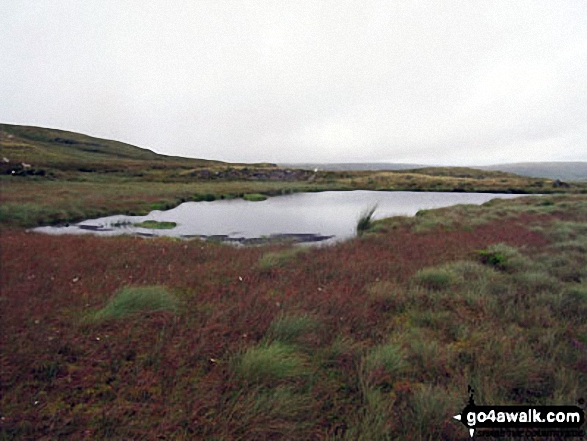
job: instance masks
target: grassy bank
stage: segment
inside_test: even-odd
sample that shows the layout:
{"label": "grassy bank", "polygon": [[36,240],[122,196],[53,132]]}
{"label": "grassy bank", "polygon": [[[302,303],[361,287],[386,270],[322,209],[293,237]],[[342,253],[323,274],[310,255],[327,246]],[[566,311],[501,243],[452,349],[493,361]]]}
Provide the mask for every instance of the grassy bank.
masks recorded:
{"label": "grassy bank", "polygon": [[336,187],[327,185],[319,186],[293,182],[249,182],[237,181],[205,182],[199,181],[179,183],[157,182],[145,182],[138,179],[128,179],[120,177],[104,177],[96,175],[84,181],[51,180],[23,178],[0,177],[0,225],[29,227],[33,226],[78,221],[89,218],[117,214],[145,215],[154,210],[163,210],[171,208],[186,201],[213,200],[217,199],[241,197],[245,194],[263,193],[270,195],[286,194],[290,192],[327,189]]}
{"label": "grassy bank", "polygon": [[192,178],[177,181],[151,180],[119,174],[87,173],[75,178],[59,179],[31,176],[0,176],[0,225],[28,227],[77,221],[90,218],[115,214],[127,214],[144,215],[151,211],[168,209],[186,201],[205,201],[243,197],[261,200],[265,197],[304,191],[348,190],[366,189],[375,190],[438,191],[466,191],[517,193],[547,193],[555,191],[578,192],[587,191],[587,185],[577,184],[568,189],[555,189],[545,180],[531,180],[519,177],[501,178],[505,182],[499,182],[489,175],[481,178],[453,177],[436,177],[424,174],[412,174],[389,172],[372,174],[367,172],[351,173],[324,173],[313,179],[288,180],[252,179],[239,178],[235,180],[227,178],[213,179]]}
{"label": "grassy bank", "polygon": [[[287,247],[234,248],[197,241],[147,240],[137,238],[55,237],[9,228],[2,233],[1,259],[0,439],[276,439],[405,440],[470,439],[464,427],[451,418],[467,404],[467,384],[475,388],[477,404],[572,404],[587,396],[587,198],[583,194],[494,201],[479,207],[463,206],[423,212],[412,218],[396,218],[375,222],[363,237],[332,247],[293,252]],[[259,193],[258,187],[240,191]]]}

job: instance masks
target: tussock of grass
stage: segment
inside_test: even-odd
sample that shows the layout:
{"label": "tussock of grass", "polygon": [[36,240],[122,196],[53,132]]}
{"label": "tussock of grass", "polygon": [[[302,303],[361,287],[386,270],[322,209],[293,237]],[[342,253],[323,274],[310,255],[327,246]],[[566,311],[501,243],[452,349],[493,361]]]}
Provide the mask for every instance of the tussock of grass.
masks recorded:
{"label": "tussock of grass", "polygon": [[298,315],[286,315],[282,316],[271,324],[266,337],[271,341],[277,341],[283,343],[295,343],[299,342],[301,338],[315,331],[320,327],[320,323],[316,318],[306,314],[302,314]]}
{"label": "tussock of grass", "polygon": [[514,279],[517,283],[519,285],[525,289],[534,292],[542,290],[547,290],[552,291],[556,289],[559,283],[557,279],[542,271],[527,271],[520,274],[517,274]]}
{"label": "tussock of grass", "polygon": [[391,441],[395,439],[392,434],[394,432],[393,427],[393,401],[388,394],[382,393],[379,389],[369,388],[363,391],[363,407],[355,417],[356,421],[354,421],[341,439],[350,441],[352,440],[367,441],[372,440]]}
{"label": "tussock of grass", "polygon": [[142,228],[151,229],[172,229],[176,227],[178,225],[174,222],[159,221],[151,220],[147,220],[139,223],[135,223],[134,226]]}
{"label": "tussock of grass", "polygon": [[454,321],[454,316],[448,311],[436,311],[427,309],[423,311],[412,310],[409,315],[410,323],[419,327],[429,327],[435,330],[441,330],[448,324]]}
{"label": "tussock of grass", "polygon": [[587,253],[587,238],[583,237],[558,243],[553,247],[555,248],[567,251],[576,251],[582,253]]}
{"label": "tussock of grass", "polygon": [[198,194],[194,195],[193,200],[196,202],[200,202],[205,201],[210,202],[216,200],[216,196],[215,195],[210,193],[205,193],[207,194]]}
{"label": "tussock of grass", "polygon": [[522,270],[528,267],[529,263],[527,258],[522,255],[516,248],[501,243],[490,246],[485,250],[480,250],[478,254],[481,262],[494,268],[502,271],[511,272]]}
{"label": "tussock of grass", "polygon": [[242,378],[250,382],[257,383],[271,383],[277,381],[306,375],[308,371],[304,357],[296,351],[293,346],[279,342],[272,342],[274,343],[264,344],[250,348],[243,353],[235,366],[236,373]]}
{"label": "tussock of grass", "polygon": [[356,342],[353,338],[343,335],[339,335],[327,346],[321,349],[312,360],[316,360],[321,368],[328,369],[331,374],[335,374],[340,369],[344,366],[350,366],[355,367],[355,361],[360,359],[364,353],[364,344],[360,342]]}
{"label": "tussock of grass", "polygon": [[360,216],[358,222],[357,220],[356,232],[358,236],[362,236],[365,232],[371,228],[372,224],[372,218],[377,208],[377,205],[375,205],[370,208],[364,211]]}
{"label": "tussock of grass", "polygon": [[487,278],[493,276],[494,272],[486,266],[474,261],[463,260],[461,261],[452,262],[443,266],[443,268],[455,275],[459,280],[469,282],[473,280],[477,280]]}
{"label": "tussock of grass", "polygon": [[234,427],[236,438],[241,439],[307,439],[311,437],[308,432],[313,424],[313,403],[310,396],[300,393],[287,386],[278,386],[270,389],[258,388],[239,396],[228,404],[230,416],[226,427]]}
{"label": "tussock of grass", "polygon": [[408,434],[410,438],[417,439],[455,439],[460,434],[459,430],[455,430],[455,425],[448,424],[447,415],[451,415],[452,409],[462,406],[460,396],[449,393],[444,387],[436,386],[429,384],[423,384],[416,388],[409,400],[410,405],[409,410],[404,414],[402,419],[413,428]]}
{"label": "tussock of grass", "polygon": [[456,282],[455,274],[449,270],[444,268],[427,268],[419,271],[413,276],[413,280],[419,285],[428,289],[438,291],[447,288]]}
{"label": "tussock of grass", "polygon": [[568,287],[563,293],[563,298],[560,307],[559,313],[568,320],[578,321],[579,322],[584,321],[587,316],[587,286],[586,282],[581,284],[574,284]]}
{"label": "tussock of grass", "polygon": [[544,254],[537,256],[537,260],[540,267],[543,271],[547,271],[549,274],[563,282],[579,282],[584,279],[587,280],[587,255],[583,253],[567,250],[567,252],[562,255],[558,255]]}
{"label": "tussock of grass", "polygon": [[400,312],[406,309],[412,300],[412,293],[407,289],[388,281],[379,281],[368,284],[365,288],[368,296],[368,301],[370,305],[378,310]]}
{"label": "tussock of grass", "polygon": [[587,222],[558,221],[553,223],[551,227],[551,233],[554,238],[558,241],[563,241],[575,239],[580,237],[587,238]]}
{"label": "tussock of grass", "polygon": [[243,196],[243,199],[254,202],[261,201],[263,201],[267,199],[267,196],[257,193],[252,193],[248,194],[244,194]]}
{"label": "tussock of grass", "polygon": [[178,300],[171,294],[167,288],[160,286],[146,286],[144,287],[128,287],[124,288],[116,294],[104,308],[96,312],[91,319],[91,321],[99,321],[122,318],[139,313],[146,313],[164,311],[176,313],[179,307]]}
{"label": "tussock of grass", "polygon": [[262,255],[259,260],[258,265],[259,269],[268,270],[274,268],[282,267],[288,262],[294,260],[297,255],[305,251],[305,248],[297,247],[293,247],[285,250],[279,251],[267,252]]}
{"label": "tussock of grass", "polygon": [[454,226],[454,221],[440,217],[427,217],[423,219],[418,219],[412,229],[415,232],[427,232],[436,229],[451,230]]}
{"label": "tussock of grass", "polygon": [[406,335],[411,335],[413,338],[406,342],[408,346],[408,358],[411,367],[410,372],[417,380],[434,381],[435,378],[441,377],[448,367],[447,365],[452,354],[443,343],[433,338],[430,338],[429,334],[420,328],[412,328],[414,329]]}
{"label": "tussock of grass", "polygon": [[377,346],[370,349],[364,357],[362,361],[362,375],[367,384],[371,386],[389,384],[405,371],[408,365],[405,358],[405,354],[400,346],[391,343]]}

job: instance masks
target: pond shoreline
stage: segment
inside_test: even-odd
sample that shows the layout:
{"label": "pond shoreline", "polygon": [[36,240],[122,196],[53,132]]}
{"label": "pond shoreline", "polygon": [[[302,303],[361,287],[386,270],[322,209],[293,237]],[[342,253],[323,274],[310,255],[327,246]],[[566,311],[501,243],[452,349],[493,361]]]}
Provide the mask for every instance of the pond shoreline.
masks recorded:
{"label": "pond shoreline", "polygon": [[[479,205],[496,198],[513,198],[525,195],[448,192],[412,192],[353,190],[298,193],[276,197],[254,202],[241,199],[220,200],[205,202],[186,202],[166,211],[155,210],[144,216],[133,216],[119,215],[87,220],[71,225],[39,227],[32,230],[52,234],[93,234],[107,236],[126,234],[142,237],[173,237],[181,239],[193,239],[241,245],[254,245],[272,243],[301,243],[334,242],[356,236],[357,221],[366,208],[378,206],[373,220],[396,216],[413,216],[419,211],[464,204]],[[145,225],[159,225],[168,224],[170,228],[145,228]]]}

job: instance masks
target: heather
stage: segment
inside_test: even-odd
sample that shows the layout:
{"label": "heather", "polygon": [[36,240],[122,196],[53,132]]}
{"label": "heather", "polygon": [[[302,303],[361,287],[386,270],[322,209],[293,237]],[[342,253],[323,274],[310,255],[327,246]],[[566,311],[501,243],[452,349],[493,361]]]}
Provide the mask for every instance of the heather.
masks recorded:
{"label": "heather", "polygon": [[587,394],[587,200],[581,195],[549,196],[432,210],[411,218],[395,218],[374,222],[361,237],[334,246],[299,250],[292,246],[235,247],[196,240],[148,239],[130,237],[48,236],[5,226],[1,236],[0,439],[276,439],[405,440],[469,439],[464,427],[451,418],[466,405],[468,384],[476,390],[476,401],[481,404],[574,404]]}

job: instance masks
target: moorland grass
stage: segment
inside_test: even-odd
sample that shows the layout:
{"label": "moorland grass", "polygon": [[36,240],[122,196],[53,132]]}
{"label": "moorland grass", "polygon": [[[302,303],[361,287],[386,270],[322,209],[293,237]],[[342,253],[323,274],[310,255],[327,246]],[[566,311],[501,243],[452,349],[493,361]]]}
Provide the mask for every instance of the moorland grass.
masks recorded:
{"label": "moorland grass", "polygon": [[312,413],[316,410],[311,396],[286,385],[281,385],[271,388],[265,388],[259,387],[244,391],[238,395],[227,404],[229,417],[223,426],[232,430],[225,430],[224,439],[236,438],[245,440],[268,439],[307,439],[311,437],[313,421]]}
{"label": "moorland grass", "polygon": [[528,267],[529,263],[528,259],[521,254],[518,250],[505,244],[500,243],[491,246],[484,250],[479,250],[478,253],[480,260],[482,263],[502,271],[509,272],[513,272],[522,270]]}
{"label": "moorland grass", "polygon": [[263,201],[267,199],[267,196],[257,193],[248,193],[243,195],[243,199],[247,201],[257,202],[259,201]]}
{"label": "moorland grass", "polygon": [[248,348],[234,363],[234,369],[237,375],[244,380],[252,383],[273,384],[281,380],[303,376],[308,373],[308,368],[304,356],[296,351],[295,347],[291,345],[276,341],[271,343],[263,344],[253,347]]}
{"label": "moorland grass", "polygon": [[305,313],[303,314],[296,314],[284,315],[272,322],[267,334],[268,341],[277,341],[285,344],[298,343],[305,336],[318,330],[321,324],[317,318]]}
{"label": "moorland grass", "polygon": [[139,177],[112,176],[91,173],[81,179],[60,179],[52,180],[22,177],[0,176],[0,223],[5,226],[31,227],[84,220],[90,218],[117,214],[138,215],[146,215],[153,210],[166,210],[188,201],[203,201],[220,199],[224,195],[241,195],[245,193],[268,193],[280,194],[284,192],[319,191],[341,189],[337,183],[309,183],[305,181],[280,182],[276,181],[232,181],[228,180],[212,181],[193,180],[185,182],[174,182],[151,180],[143,180]]}
{"label": "moorland grass", "polygon": [[[452,229],[413,230],[422,217],[385,223],[387,230],[368,238],[315,249],[267,270],[258,265],[266,252],[284,252],[288,248],[232,247],[195,241],[144,240],[136,238],[56,237],[11,229],[2,233],[1,320],[0,404],[3,418],[0,439],[82,438],[107,439],[173,438],[178,439],[393,439],[466,439],[467,430],[451,418],[467,404],[467,385],[475,389],[475,402],[484,405],[570,405],[585,397],[587,380],[587,255],[578,244],[585,242],[585,196],[548,196],[552,204],[540,205],[540,198],[507,201],[476,208],[466,215],[461,206],[429,215],[454,219]],[[128,284],[164,287],[166,293],[181,293],[182,305],[170,308],[182,314],[151,314],[159,307],[113,307],[105,294],[122,292]],[[98,326],[80,322],[79,318],[105,305],[105,309],[131,310]],[[508,217],[473,225],[468,223],[487,211],[508,213]]]}
{"label": "moorland grass", "polygon": [[277,251],[270,251],[263,253],[258,262],[258,267],[263,270],[269,270],[274,268],[278,268],[282,267],[289,262],[294,260],[299,254],[305,252],[307,249],[300,247],[291,247],[283,250]]}
{"label": "moorland grass", "polygon": [[100,309],[91,316],[89,321],[99,322],[107,320],[125,318],[129,316],[141,313],[148,313],[165,311],[174,313],[178,311],[179,307],[178,301],[172,293],[166,288],[162,286],[144,286],[142,287],[126,287],[117,292],[104,308]]}
{"label": "moorland grass", "polygon": [[413,280],[419,285],[425,288],[438,291],[450,287],[456,280],[455,274],[446,268],[427,268],[419,271],[414,275]]}
{"label": "moorland grass", "polygon": [[372,219],[375,212],[377,208],[377,204],[365,210],[361,215],[360,215],[356,225],[356,232],[358,236],[361,236],[368,230],[372,227]]}
{"label": "moorland grass", "polygon": [[390,381],[397,380],[398,376],[404,372],[408,365],[406,361],[404,352],[400,346],[391,343],[372,347],[367,353],[362,360],[362,374],[366,377],[365,380],[370,384],[377,383],[376,376],[382,376]]}
{"label": "moorland grass", "polygon": [[176,227],[178,225],[174,222],[160,221],[151,220],[147,220],[139,223],[135,223],[134,226],[142,228],[151,229],[172,229]]}
{"label": "moorland grass", "polygon": [[389,281],[381,280],[368,284],[365,288],[368,295],[368,301],[371,306],[382,311],[387,311],[402,312],[412,300],[411,292],[403,287]]}
{"label": "moorland grass", "polygon": [[[404,188],[401,175],[389,171],[382,182],[375,180],[346,178],[347,173],[322,172],[316,180],[311,181],[302,179],[294,181],[234,179],[209,179],[175,176],[173,169],[158,166],[153,172],[145,173],[138,164],[138,172],[131,172],[123,167],[116,172],[108,171],[81,172],[77,171],[57,172],[54,177],[20,176],[0,175],[0,202],[3,208],[0,212],[0,222],[4,225],[25,227],[79,221],[92,217],[120,214],[146,215],[151,211],[168,209],[187,201],[209,201],[236,196],[242,196],[258,198],[295,192],[309,192],[333,190],[398,190],[437,191],[450,190],[458,187],[459,183],[447,181],[446,188],[431,186],[425,175],[419,174],[410,182],[414,187]],[[539,215],[562,210],[558,204],[529,206],[521,203],[517,205],[501,205],[496,203],[485,207],[490,209],[463,208],[455,211],[446,210],[439,216],[436,211],[419,217],[413,224],[416,230],[425,232],[443,224],[448,230],[456,225],[476,226],[499,219],[503,220],[517,216],[520,212],[532,210]],[[483,191],[501,192],[503,188],[492,180],[484,178],[474,183],[472,192],[476,187]],[[383,224],[378,222],[371,222],[378,230]],[[581,210],[587,210],[585,205],[575,207]],[[364,172],[353,172],[358,176],[363,176]]]}

